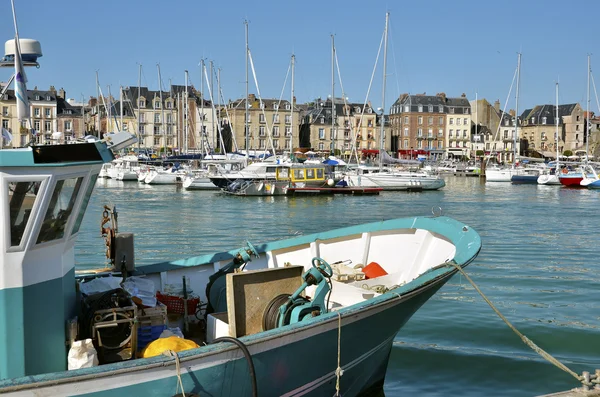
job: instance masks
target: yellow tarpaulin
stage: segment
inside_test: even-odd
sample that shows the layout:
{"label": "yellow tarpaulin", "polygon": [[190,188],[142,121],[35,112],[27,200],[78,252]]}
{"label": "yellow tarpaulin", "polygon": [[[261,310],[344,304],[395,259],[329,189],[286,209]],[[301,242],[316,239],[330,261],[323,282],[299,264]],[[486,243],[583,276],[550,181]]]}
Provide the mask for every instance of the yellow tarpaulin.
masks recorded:
{"label": "yellow tarpaulin", "polygon": [[178,352],[195,348],[200,347],[194,341],[185,339],[175,336],[171,336],[164,338],[160,338],[152,342],[146,346],[142,353],[142,357],[145,358],[161,355],[164,351],[171,350],[175,352]]}

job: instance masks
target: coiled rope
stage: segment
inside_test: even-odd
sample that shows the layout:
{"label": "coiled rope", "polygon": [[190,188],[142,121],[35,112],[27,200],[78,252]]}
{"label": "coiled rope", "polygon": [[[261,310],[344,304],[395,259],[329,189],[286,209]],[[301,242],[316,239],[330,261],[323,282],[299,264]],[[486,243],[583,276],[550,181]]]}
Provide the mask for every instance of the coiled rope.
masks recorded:
{"label": "coiled rope", "polygon": [[521,339],[528,346],[542,357],[560,369],[569,374],[582,383],[585,389],[599,383],[600,377],[600,371],[596,369],[596,374],[591,375],[587,371],[582,374],[584,375],[579,375],[550,354],[542,349],[513,326],[508,320],[494,305],[485,295],[465,272],[462,267],[452,260],[445,263],[456,268],[469,282],[494,311]]}

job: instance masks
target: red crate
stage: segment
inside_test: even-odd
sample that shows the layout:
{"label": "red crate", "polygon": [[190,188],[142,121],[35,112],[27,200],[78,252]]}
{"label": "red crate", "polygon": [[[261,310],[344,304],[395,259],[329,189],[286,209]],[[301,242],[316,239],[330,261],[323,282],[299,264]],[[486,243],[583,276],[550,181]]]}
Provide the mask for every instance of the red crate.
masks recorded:
{"label": "red crate", "polygon": [[[164,295],[157,291],[156,296],[157,300],[167,306],[167,312],[177,314],[184,314],[184,301],[182,297],[169,295]],[[188,298],[187,302],[188,308],[188,315],[194,315],[200,302],[200,298],[194,297],[196,298]]]}

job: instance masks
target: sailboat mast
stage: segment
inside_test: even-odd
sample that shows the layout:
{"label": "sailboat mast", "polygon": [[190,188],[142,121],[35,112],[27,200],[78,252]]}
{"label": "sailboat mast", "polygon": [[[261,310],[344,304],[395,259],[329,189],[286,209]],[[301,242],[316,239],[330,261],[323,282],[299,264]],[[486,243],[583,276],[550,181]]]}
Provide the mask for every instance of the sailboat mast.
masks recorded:
{"label": "sailboat mast", "polygon": [[96,104],[96,119],[98,139],[101,139],[101,135],[100,131],[101,127],[100,112],[100,99],[99,86],[99,82],[98,71],[96,71],[96,93],[97,91],[96,99],[97,97]]}
{"label": "sailboat mast", "polygon": [[246,74],[245,79],[246,99],[245,100],[245,143],[246,155],[249,160],[249,135],[250,137],[248,121],[249,104],[248,99],[249,93],[248,89],[249,83],[249,61],[248,28],[248,21],[246,20],[244,21],[245,27],[245,41],[246,45],[245,50],[245,59],[246,63],[245,74]]}
{"label": "sailboat mast", "polygon": [[387,70],[387,47],[388,33],[389,11],[386,15],[386,20],[384,34],[384,45],[383,66],[382,89],[382,96],[381,119],[380,121],[381,125],[380,137],[379,160],[379,168],[381,173],[383,167],[382,154],[384,150],[384,139],[385,101],[386,76]]}
{"label": "sailboat mast", "polygon": [[112,97],[110,88],[109,84],[107,88],[108,93],[108,97],[107,116],[107,133],[110,133],[112,128],[112,119],[111,121],[112,115]]}
{"label": "sailboat mast", "polygon": [[591,72],[590,55],[588,54],[588,64],[587,87],[587,107],[586,124],[585,131],[586,135],[585,139],[586,143],[586,165],[589,157],[589,143],[590,115],[590,76]]}
{"label": "sailboat mast", "polygon": [[521,58],[521,53],[518,53],[517,75],[516,90],[516,94],[515,117],[515,133],[513,137],[513,159],[512,164],[515,169],[516,156],[517,154],[516,149],[516,145],[518,133],[519,115],[518,107],[519,97],[520,76]]}
{"label": "sailboat mast", "polygon": [[123,128],[123,88],[124,87],[120,86],[120,128],[117,130],[122,130]]}
{"label": "sailboat mast", "polygon": [[[201,61],[201,80],[200,78],[201,86],[200,90],[201,94],[201,121],[200,138],[203,143],[202,147],[203,146],[208,143],[205,133],[205,128],[204,99],[204,76],[205,70],[204,72],[205,67],[204,58]],[[205,154],[209,154],[208,148],[205,148]]]}
{"label": "sailboat mast", "polygon": [[189,132],[188,127],[188,119],[189,115],[188,108],[188,70],[185,70],[185,92],[184,107],[185,111],[184,115],[184,123],[185,121],[184,132],[185,137],[184,144],[184,154],[188,154],[188,136]]}
{"label": "sailboat mast", "polygon": [[165,157],[167,153],[166,136],[164,125],[164,108],[163,104],[162,87],[162,82],[160,69],[160,65],[158,63],[157,66],[158,75],[159,83],[159,95],[161,110],[161,123],[163,140],[164,150]]}
{"label": "sailboat mast", "polygon": [[557,81],[555,90],[556,92],[556,118],[555,125],[556,129],[555,134],[556,158],[556,171],[554,172],[558,173],[559,171],[559,116],[559,94],[558,96],[559,88],[559,84]]}
{"label": "sailboat mast", "polygon": [[292,54],[291,61],[291,91],[290,122],[290,142],[289,146],[290,152],[290,157],[292,156],[293,150],[293,133],[294,113],[295,97],[294,90],[294,86],[295,60],[295,56],[296,55]]}
{"label": "sailboat mast", "polygon": [[331,98],[331,133],[332,147],[333,155],[335,155],[336,141],[335,126],[335,102],[334,104],[335,92],[335,49],[334,36],[332,33],[331,37],[332,43],[332,60],[331,77],[332,81]]}
{"label": "sailboat mast", "polygon": [[[141,128],[141,122],[140,124],[141,118],[140,106],[141,86],[141,82],[142,66],[140,63],[139,67],[138,78],[138,85],[137,106],[137,111],[138,109],[137,117],[138,124],[137,126],[138,130],[138,134],[142,139]],[[141,139],[138,139],[138,157],[140,153],[141,142]]]}

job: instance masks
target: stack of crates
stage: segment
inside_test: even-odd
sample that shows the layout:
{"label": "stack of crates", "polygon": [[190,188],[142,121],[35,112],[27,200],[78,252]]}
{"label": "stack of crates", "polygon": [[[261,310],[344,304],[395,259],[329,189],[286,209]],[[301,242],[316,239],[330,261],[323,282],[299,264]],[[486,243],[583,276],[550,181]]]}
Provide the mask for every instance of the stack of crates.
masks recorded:
{"label": "stack of crates", "polygon": [[157,301],[157,305],[154,307],[139,309],[137,313],[137,334],[138,338],[137,343],[137,351],[140,352],[151,342],[159,338],[161,334],[167,327],[167,306]]}

